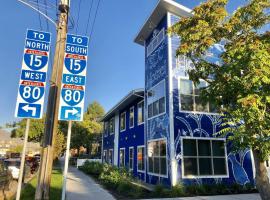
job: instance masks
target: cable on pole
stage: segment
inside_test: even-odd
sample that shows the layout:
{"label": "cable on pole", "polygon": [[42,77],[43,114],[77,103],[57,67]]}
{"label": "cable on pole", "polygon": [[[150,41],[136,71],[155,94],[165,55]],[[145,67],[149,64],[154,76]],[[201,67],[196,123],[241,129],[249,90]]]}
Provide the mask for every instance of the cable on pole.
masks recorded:
{"label": "cable on pole", "polygon": [[93,4],[93,0],[91,0],[90,9],[89,10],[87,24],[85,34],[86,35],[87,35],[88,29],[89,24],[90,20],[91,13]]}

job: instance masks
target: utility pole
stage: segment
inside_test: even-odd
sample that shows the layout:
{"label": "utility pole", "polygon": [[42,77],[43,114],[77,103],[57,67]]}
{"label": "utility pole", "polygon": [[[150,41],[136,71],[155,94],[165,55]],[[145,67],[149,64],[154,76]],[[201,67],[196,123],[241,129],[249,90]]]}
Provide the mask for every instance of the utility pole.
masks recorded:
{"label": "utility pole", "polygon": [[63,68],[64,56],[66,41],[66,36],[68,24],[68,17],[70,5],[70,0],[61,0],[59,4],[59,9],[60,13],[58,21],[57,30],[57,35],[53,65],[52,74],[51,76],[49,94],[47,108],[45,128],[45,132],[42,145],[42,156],[40,166],[37,186],[35,196],[35,200],[49,200],[50,185],[53,161],[53,146],[56,134],[57,134],[58,118],[58,111],[60,95],[62,74]]}

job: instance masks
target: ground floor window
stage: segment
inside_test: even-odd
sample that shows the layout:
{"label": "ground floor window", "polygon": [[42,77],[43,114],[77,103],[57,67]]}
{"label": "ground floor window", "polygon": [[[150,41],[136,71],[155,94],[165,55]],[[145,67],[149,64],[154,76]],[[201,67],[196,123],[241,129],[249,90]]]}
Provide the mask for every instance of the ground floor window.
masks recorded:
{"label": "ground floor window", "polygon": [[227,176],[227,164],[225,140],[214,139],[190,138],[183,138],[183,162],[184,176],[196,177],[199,176]]}
{"label": "ground floor window", "polygon": [[167,175],[167,159],[166,154],[167,156],[166,149],[166,140],[162,139],[163,140],[157,140],[148,142],[148,172],[151,173],[158,175]]}
{"label": "ground floor window", "polygon": [[120,167],[124,167],[125,165],[125,149],[123,148],[121,149],[120,150],[119,161],[119,165]]}
{"label": "ground floor window", "polygon": [[137,149],[137,170],[140,171],[144,171],[145,169],[145,159],[144,161],[145,147],[143,146],[138,146]]}
{"label": "ground floor window", "polygon": [[103,156],[104,162],[106,162],[107,164],[108,160],[108,155],[107,150],[104,150],[103,152]]}
{"label": "ground floor window", "polygon": [[113,149],[110,149],[109,152],[109,156],[108,154],[109,160],[107,161],[111,164],[113,164]]}
{"label": "ground floor window", "polygon": [[132,170],[133,170],[133,166],[134,154],[134,149],[135,148],[131,147],[129,149],[129,169]]}

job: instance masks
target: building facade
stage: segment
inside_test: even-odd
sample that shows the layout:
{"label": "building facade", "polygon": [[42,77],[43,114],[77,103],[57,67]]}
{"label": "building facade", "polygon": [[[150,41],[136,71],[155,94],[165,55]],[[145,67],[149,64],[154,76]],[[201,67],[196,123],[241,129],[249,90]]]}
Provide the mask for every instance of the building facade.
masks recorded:
{"label": "building facade", "polygon": [[[145,51],[145,88],[132,91],[104,116],[103,120],[105,125],[103,139],[103,161],[121,167],[128,167],[135,176],[147,183],[173,186],[180,182],[186,184],[208,184],[223,183],[228,184],[237,183],[242,185],[249,184],[254,184],[254,167],[251,150],[235,153],[231,152],[231,144],[226,139],[217,136],[221,125],[221,118],[214,106],[208,103],[203,105],[199,95],[201,88],[205,87],[206,83],[202,82],[196,87],[189,79],[187,70],[193,67],[191,62],[184,57],[176,57],[176,51],[181,40],[175,36],[168,36],[167,29],[181,18],[191,16],[191,10],[171,0],[160,0],[158,4],[137,35],[134,42],[144,47]],[[208,59],[213,62],[219,62],[218,56],[222,51],[222,45],[216,45],[209,52]]]}

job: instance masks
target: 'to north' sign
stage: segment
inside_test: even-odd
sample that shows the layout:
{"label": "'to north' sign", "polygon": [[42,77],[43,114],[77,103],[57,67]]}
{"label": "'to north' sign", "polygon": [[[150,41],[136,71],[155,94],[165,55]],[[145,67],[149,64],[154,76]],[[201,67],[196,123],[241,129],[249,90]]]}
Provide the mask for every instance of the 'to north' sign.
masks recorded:
{"label": "'to north' sign", "polygon": [[37,31],[33,30],[27,30],[23,60],[22,65],[21,75],[19,85],[17,100],[15,113],[15,117],[24,118],[41,118],[43,109],[46,80],[48,65],[51,36],[51,33]]}
{"label": "'to north' sign", "polygon": [[85,94],[86,74],[87,61],[88,47],[88,37],[69,34],[67,34],[66,47],[65,52],[64,65],[62,79],[61,93],[59,109],[59,117],[58,115],[59,120],[63,120],[82,121],[83,119],[83,111]]}

